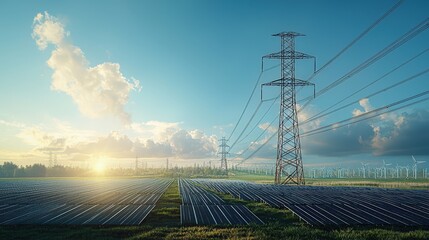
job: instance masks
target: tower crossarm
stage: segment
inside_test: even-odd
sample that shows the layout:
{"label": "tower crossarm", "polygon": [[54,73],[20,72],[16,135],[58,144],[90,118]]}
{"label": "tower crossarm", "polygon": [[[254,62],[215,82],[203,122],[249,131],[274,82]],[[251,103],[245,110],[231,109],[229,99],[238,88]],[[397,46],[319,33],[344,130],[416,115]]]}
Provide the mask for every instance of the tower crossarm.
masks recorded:
{"label": "tower crossarm", "polygon": [[267,58],[268,59],[309,59],[314,58],[316,57],[307,54],[296,51],[288,51],[284,50],[279,52],[273,53],[263,56],[263,59]]}

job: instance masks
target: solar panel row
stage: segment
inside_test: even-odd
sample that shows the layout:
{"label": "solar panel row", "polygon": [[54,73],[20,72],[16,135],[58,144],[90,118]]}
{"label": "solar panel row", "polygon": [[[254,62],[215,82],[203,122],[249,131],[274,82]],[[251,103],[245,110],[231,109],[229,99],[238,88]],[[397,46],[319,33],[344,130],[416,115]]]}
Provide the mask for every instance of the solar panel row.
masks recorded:
{"label": "solar panel row", "polygon": [[27,224],[65,224],[80,225],[84,224],[103,225],[139,225],[154,207],[154,205],[72,205],[68,204],[60,205],[43,204],[45,205],[31,204],[25,205],[0,205],[0,224],[4,225]]}
{"label": "solar panel row", "polygon": [[209,192],[203,188],[192,183],[192,180],[185,180],[181,179],[179,182],[179,189],[182,200],[182,204],[180,208],[181,223],[185,225],[191,224],[192,225],[213,225],[236,224],[263,224],[263,222],[253,213],[246,207],[242,205],[230,205],[226,203],[218,196]]}
{"label": "solar panel row", "polygon": [[231,195],[235,197],[247,200],[264,202],[274,207],[289,209],[306,222],[312,225],[402,225],[406,226],[429,225],[429,191],[370,188],[342,187],[285,186],[286,185],[267,185],[257,184],[241,181],[210,180],[206,179],[200,179],[195,181],[214,190]]}
{"label": "solar panel row", "polygon": [[66,180],[44,181],[37,180],[5,181],[0,182],[0,224],[4,225],[9,224],[79,224],[114,225],[137,225],[141,223],[154,207],[156,203],[166,189],[171,184],[172,180],[154,179],[104,179],[102,180]]}

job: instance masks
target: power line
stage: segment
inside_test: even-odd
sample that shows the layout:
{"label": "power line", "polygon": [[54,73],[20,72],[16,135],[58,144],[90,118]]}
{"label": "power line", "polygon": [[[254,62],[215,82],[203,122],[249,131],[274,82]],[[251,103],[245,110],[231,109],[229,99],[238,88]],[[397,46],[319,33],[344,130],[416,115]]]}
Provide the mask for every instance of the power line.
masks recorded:
{"label": "power line", "polygon": [[278,114],[263,131],[258,136],[248,147],[237,156],[233,159],[231,160],[234,160],[240,157],[241,156],[251,148],[265,133],[271,126],[279,116]]}
{"label": "power line", "polygon": [[[348,123],[341,125],[335,126],[335,129],[337,129],[352,124],[370,119],[381,115],[399,110],[416,104],[429,100],[429,97],[423,99],[421,99],[403,106],[398,107],[381,113],[361,119],[355,121],[350,123]],[[317,132],[309,134],[304,135],[301,137],[305,137],[321,133],[333,130],[334,128],[330,128],[332,129],[327,129]]]}
{"label": "power line", "polygon": [[259,120],[254,126],[241,140],[237,142],[237,144],[241,142],[245,139],[258,127],[261,122],[265,117],[271,109],[274,104],[276,103],[280,96],[279,94],[277,97],[272,99],[266,100],[267,101],[276,100],[274,101],[273,101],[269,108],[266,111]]}
{"label": "power line", "polygon": [[261,101],[258,105],[254,112],[245,126],[236,139],[232,144],[230,148],[230,150],[234,147],[237,142],[243,134],[244,132],[247,128],[253,119],[256,115],[256,114],[261,106],[263,102]]}
{"label": "power line", "polygon": [[[262,60],[262,67],[261,71],[249,98],[246,103],[245,107],[242,112],[233,130],[228,138],[228,142],[236,130],[245,112],[246,111],[258,85],[262,77],[263,73],[271,70],[276,68],[280,66],[280,64],[264,69],[263,62]],[[261,102],[268,101],[270,100],[265,100]]]}
{"label": "power line", "polygon": [[[336,109],[325,114],[322,113],[324,113],[360,92],[364,90],[370,86],[383,79],[394,72],[411,62],[428,51],[429,51],[429,48],[428,48],[404,62],[398,66],[383,75],[370,83],[349,95],[332,105],[326,109],[318,113],[301,123],[301,124],[305,124],[335,112],[349,106],[353,104],[358,101],[356,101],[352,102]],[[369,98],[389,89],[397,86],[415,78],[427,72],[429,69],[426,70],[402,81],[397,84],[392,85],[386,88],[368,96],[363,98]]]}
{"label": "power line", "polygon": [[253,96],[263,74],[263,70],[261,70],[261,71],[253,89],[249,98],[245,106],[245,107],[242,112],[233,130],[228,138],[228,142],[234,133],[244,114]]}
{"label": "power line", "polygon": [[[382,112],[377,114],[377,112],[379,112],[400,104],[402,104],[406,102],[423,96],[429,94],[429,90],[417,94],[384,106],[367,112],[361,114],[357,116],[356,116],[334,123],[315,129],[306,132],[301,135],[302,136],[309,136],[320,133],[328,131],[351,124],[372,118],[389,112],[398,110],[402,108],[406,107],[425,101],[429,99],[429,98],[422,99],[404,106],[397,108],[393,110]],[[354,119],[358,119],[358,120],[348,123],[349,121],[356,120]],[[365,118],[364,117],[369,115],[369,117]]]}
{"label": "power line", "polygon": [[[362,63],[338,79],[324,88],[320,90],[316,93],[316,97],[322,95],[328,91],[342,83],[374,63],[405,43],[413,38],[425,30],[429,27],[429,18],[427,18],[409,31],[396,40],[380,51]],[[300,110],[301,111],[314,99],[308,97],[301,101],[309,100],[302,106]]]}
{"label": "power line", "polygon": [[395,10],[399,7],[402,2],[403,4],[403,0],[400,0],[394,5],[386,12],[372,24],[360,34],[351,42],[326,63],[319,69],[312,74],[307,80],[307,81],[311,81],[318,73],[324,69],[343,54],[346,51],[350,48],[358,41],[362,38],[370,31],[375,27],[383,20]]}
{"label": "power line", "polygon": [[246,161],[252,157],[266,145],[273,137],[277,135],[278,131],[278,130],[275,132],[262,144],[252,153],[246,158],[242,160],[242,161],[235,165],[236,167]]}

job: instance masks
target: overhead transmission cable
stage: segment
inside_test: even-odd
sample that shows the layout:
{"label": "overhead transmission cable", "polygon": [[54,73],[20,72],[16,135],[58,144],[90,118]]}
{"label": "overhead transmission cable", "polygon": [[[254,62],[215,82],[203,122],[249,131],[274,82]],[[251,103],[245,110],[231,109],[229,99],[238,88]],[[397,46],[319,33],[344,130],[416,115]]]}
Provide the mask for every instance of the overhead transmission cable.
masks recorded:
{"label": "overhead transmission cable", "polygon": [[321,133],[329,131],[353,124],[359,122],[373,118],[378,116],[392,112],[408,107],[419,103],[424,102],[429,100],[429,97],[426,97],[426,98],[407,104],[406,105],[395,108],[390,109],[390,110],[379,113],[365,118],[361,119],[348,123],[342,124],[344,125],[338,125],[334,127],[336,128],[330,128],[317,132],[306,134],[300,137],[305,137]]}
{"label": "overhead transmission cable", "polygon": [[[322,95],[328,91],[342,83],[371,65],[391,52],[402,45],[410,40],[425,30],[429,27],[429,18],[426,19],[386,47],[353,69],[335,81],[324,88],[316,92],[316,96]],[[301,111],[314,99],[310,97],[300,100],[302,101],[309,100],[298,110]]]}
{"label": "overhead transmission cable", "polygon": [[237,159],[245,153],[255,144],[256,144],[259,139],[260,138],[265,134],[272,125],[277,119],[279,115],[275,116],[275,118],[273,118],[269,125],[266,127],[264,129],[253,142],[250,143],[248,147],[233,159],[230,160],[233,160]]}
{"label": "overhead transmission cable", "polygon": [[231,150],[235,145],[241,137],[253,119],[256,115],[256,114],[261,106],[263,102],[261,101],[260,101],[257,107],[252,115],[245,126],[244,127],[242,131],[241,131],[239,135],[236,139],[231,145],[229,149],[231,152]]}
{"label": "overhead transmission cable", "polygon": [[235,166],[241,165],[242,163],[246,161],[252,157],[259,151],[269,142],[271,141],[273,137],[277,135],[278,131],[278,130],[275,132],[262,144],[253,152],[247,157],[241,161],[237,164]]}
{"label": "overhead transmission cable", "polygon": [[244,114],[247,109],[252,98],[255,92],[256,88],[257,88],[263,74],[263,71],[261,71],[253,89],[250,96],[249,97],[245,106],[233,130],[228,138],[228,142],[234,133]]}
{"label": "overhead transmission cable", "polygon": [[[315,129],[302,133],[301,137],[309,136],[327,131],[332,130],[358,122],[372,118],[386,113],[398,110],[402,108],[406,107],[428,100],[429,98],[425,98],[403,106],[387,111],[383,111],[395,106],[423,96],[429,94],[429,90],[420,93],[400,100],[384,106],[367,112],[361,114],[344,120],[340,121]],[[377,113],[381,111],[384,112]]]}
{"label": "overhead transmission cable", "polygon": [[[239,124],[242,119],[244,114],[247,109],[252,98],[255,92],[262,77],[263,73],[271,70],[280,66],[280,65],[273,66],[269,68],[265,69],[264,70],[263,63],[262,64],[262,68],[257,80],[249,98],[247,101],[245,106],[236,124],[233,129],[233,130],[228,138],[227,142],[228,141],[229,141],[236,130]],[[272,99],[269,99],[265,101],[269,101]],[[255,112],[254,114],[256,114]]]}
{"label": "overhead transmission cable", "polygon": [[319,72],[323,70],[334,61],[338,58],[346,51],[350,48],[358,41],[374,28],[383,20],[395,10],[399,7],[402,2],[403,4],[403,0],[400,0],[395,4],[386,12],[359,35],[345,47],[332,58],[310,76],[307,80],[307,81],[311,81]]}
{"label": "overhead transmission cable", "polygon": [[[252,121],[253,119],[256,115],[263,102],[272,101],[272,103],[268,109],[263,115],[258,122],[253,128],[252,131],[254,130],[259,123],[264,118],[276,101],[277,100],[279,99],[280,95],[280,93],[277,97],[265,100],[261,100],[254,112],[248,121],[245,126],[242,130],[239,135],[231,146],[229,150],[231,151],[231,150],[239,141],[244,133],[245,132]],[[251,132],[249,132],[246,136],[250,134]]]}
{"label": "overhead transmission cable", "polygon": [[[345,108],[359,101],[359,100],[351,102],[347,104],[337,108],[327,113],[324,113],[327,111],[338,105],[348,99],[372,85],[386,77],[415,59],[428,51],[429,51],[429,48],[428,48],[417,55],[411,58],[400,65],[391,70],[382,76],[363,87],[356,91],[322,111],[314,115],[301,123],[301,125],[308,123],[333,113]],[[428,72],[429,68],[423,71],[405,79],[397,83],[383,89],[375,92],[360,99],[369,98],[386,91],[391,89],[400,85],[416,78]]]}
{"label": "overhead transmission cable", "polygon": [[280,95],[279,94],[276,98],[265,100],[263,101],[269,101],[274,100],[266,111],[259,120],[254,126],[242,139],[237,142],[237,144],[240,143],[250,135],[259,125],[265,117],[269,112],[273,106],[277,101],[279,99]]}

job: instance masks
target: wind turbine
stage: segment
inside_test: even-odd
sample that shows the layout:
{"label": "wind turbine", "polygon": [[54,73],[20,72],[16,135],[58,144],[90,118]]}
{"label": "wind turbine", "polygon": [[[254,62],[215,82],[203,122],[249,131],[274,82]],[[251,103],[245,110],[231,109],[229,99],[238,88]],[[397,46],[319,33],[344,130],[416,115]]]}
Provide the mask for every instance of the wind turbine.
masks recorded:
{"label": "wind turbine", "polygon": [[399,166],[397,162],[396,165],[396,178],[399,178]]}
{"label": "wind turbine", "polygon": [[385,160],[383,160],[383,170],[385,180],[387,177],[387,173],[386,166],[390,166],[391,164],[390,163],[388,164],[385,163]]}
{"label": "wind turbine", "polygon": [[361,162],[363,171],[363,178],[366,178],[366,166],[368,166],[368,163],[365,163]]}
{"label": "wind turbine", "polygon": [[423,163],[427,161],[417,161],[412,154],[413,163],[414,161],[413,168],[414,174],[414,178],[417,179],[417,165]]}

